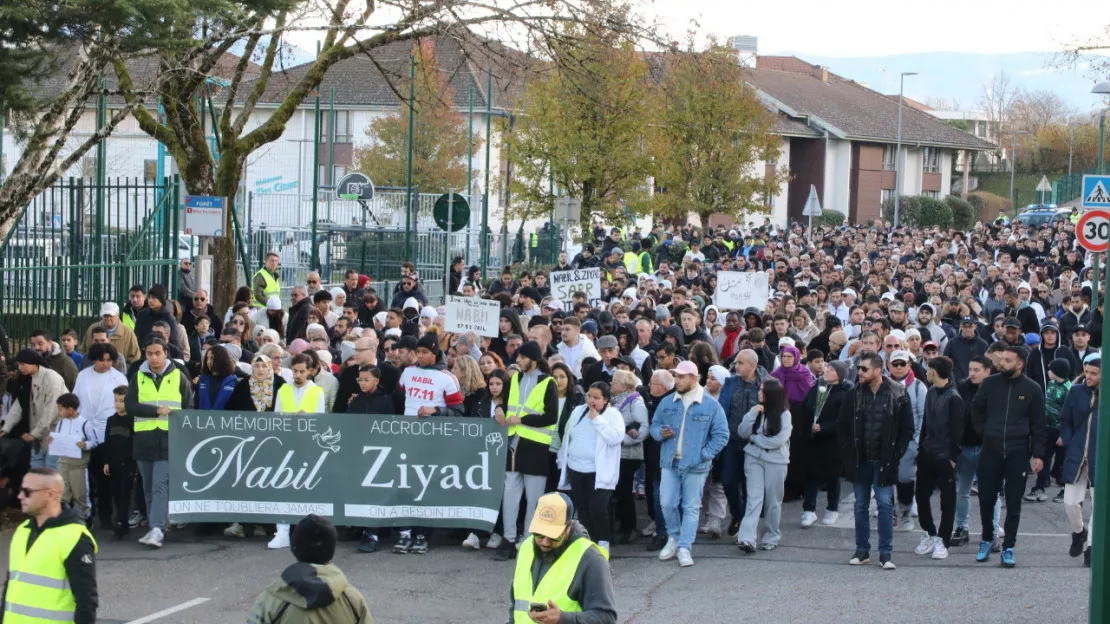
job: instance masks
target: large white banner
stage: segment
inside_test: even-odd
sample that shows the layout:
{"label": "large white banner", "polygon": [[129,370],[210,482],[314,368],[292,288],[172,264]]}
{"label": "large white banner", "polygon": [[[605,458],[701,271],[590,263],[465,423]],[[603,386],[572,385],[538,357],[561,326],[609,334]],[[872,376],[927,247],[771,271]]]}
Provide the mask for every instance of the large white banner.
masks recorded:
{"label": "large white banner", "polygon": [[715,301],[717,306],[722,309],[737,310],[744,310],[749,307],[754,307],[762,313],[766,306],[768,298],[768,277],[766,272],[740,272],[729,271],[717,273],[717,286],[715,292]]}
{"label": "large white banner", "polygon": [[449,296],[446,308],[446,331],[455,333],[475,332],[478,336],[491,337],[497,337],[499,332],[499,321],[500,305],[498,301],[481,299],[476,297]]}
{"label": "large white banner", "polygon": [[601,269],[597,267],[572,270],[550,272],[551,293],[553,298],[564,302],[564,307],[569,309],[573,296],[577,292],[585,293],[590,307],[597,307],[600,302],[601,290]]}

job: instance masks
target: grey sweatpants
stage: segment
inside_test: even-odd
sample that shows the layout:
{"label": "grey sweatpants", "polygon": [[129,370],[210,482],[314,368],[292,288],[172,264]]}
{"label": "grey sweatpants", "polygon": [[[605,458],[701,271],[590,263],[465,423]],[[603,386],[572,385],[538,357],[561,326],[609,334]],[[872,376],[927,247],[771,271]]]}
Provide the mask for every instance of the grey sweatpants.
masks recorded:
{"label": "grey sweatpants", "polygon": [[517,538],[517,524],[521,497],[525,495],[526,499],[525,533],[534,513],[539,499],[545,492],[547,480],[545,476],[528,475],[517,472],[506,472],[503,499],[502,503],[503,537],[511,543],[515,542]]}
{"label": "grey sweatpants", "polygon": [[787,465],[764,462],[746,454],[744,467],[747,480],[747,504],[737,537],[738,544],[745,542],[756,546],[756,532],[759,522],[761,509],[765,510],[764,519],[763,543],[778,545],[781,536],[780,525],[782,504]]}

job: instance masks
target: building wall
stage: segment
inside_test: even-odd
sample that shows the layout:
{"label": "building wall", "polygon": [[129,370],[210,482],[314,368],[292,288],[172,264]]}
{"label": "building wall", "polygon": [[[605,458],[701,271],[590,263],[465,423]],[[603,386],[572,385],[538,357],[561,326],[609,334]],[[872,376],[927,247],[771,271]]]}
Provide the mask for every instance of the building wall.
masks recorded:
{"label": "building wall", "polygon": [[853,143],[852,150],[851,190],[849,217],[853,223],[863,223],[880,217],[882,190],[893,187],[893,172],[884,170],[884,148],[883,144]]}
{"label": "building wall", "polygon": [[922,188],[921,184],[922,178],[922,156],[920,148],[903,146],[903,151],[902,164],[900,168],[901,176],[901,195],[917,195],[921,193]]}
{"label": "building wall", "polygon": [[944,197],[951,194],[952,184],[952,163],[954,155],[952,150],[946,149],[941,151],[939,156],[941,180],[940,192],[940,196]]}
{"label": "building wall", "polygon": [[826,148],[824,139],[791,138],[789,156],[791,179],[788,184],[787,201],[787,220],[802,222],[802,212],[809,193],[810,185],[814,185],[819,197],[823,197],[826,180]]}

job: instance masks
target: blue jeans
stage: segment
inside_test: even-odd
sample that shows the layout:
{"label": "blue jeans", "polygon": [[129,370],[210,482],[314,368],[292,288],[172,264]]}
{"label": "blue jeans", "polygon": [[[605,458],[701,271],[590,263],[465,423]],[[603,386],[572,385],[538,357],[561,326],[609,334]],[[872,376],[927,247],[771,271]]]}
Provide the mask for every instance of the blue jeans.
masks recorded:
{"label": "blue jeans", "polygon": [[668,537],[678,540],[678,547],[688,549],[692,547],[697,531],[704,484],[709,472],[700,472],[680,471],[674,468],[662,468],[660,486],[660,502],[667,529]]}
{"label": "blue jeans", "polygon": [[878,505],[879,554],[891,554],[893,549],[894,515],[893,505],[894,489],[892,485],[878,486],[880,465],[877,461],[864,460],[859,463],[854,483],[855,503],[854,509],[856,549],[862,551],[870,551],[870,518],[869,509],[872,489],[874,490]]}
{"label": "blue jeans", "polygon": [[[981,446],[963,446],[956,467],[956,490],[957,500],[954,524],[956,528],[968,529],[970,491],[978,469],[979,458],[982,448]],[[993,527],[996,534],[999,528],[1000,508],[1000,499],[995,502],[993,513]]]}
{"label": "blue jeans", "polygon": [[667,526],[666,519],[662,511],[660,496],[661,480],[654,480],[651,485],[653,493],[653,504],[652,515],[656,525],[655,536],[663,536],[667,535]]}
{"label": "blue jeans", "polygon": [[142,479],[143,487],[148,507],[147,512],[147,518],[150,527],[165,530],[168,512],[169,478],[168,460],[153,461],[149,460],[137,460],[137,466]]}
{"label": "blue jeans", "polygon": [[45,448],[37,451],[32,448],[30,463],[30,467],[35,468],[49,468],[57,470],[59,457],[54,455],[48,455]]}

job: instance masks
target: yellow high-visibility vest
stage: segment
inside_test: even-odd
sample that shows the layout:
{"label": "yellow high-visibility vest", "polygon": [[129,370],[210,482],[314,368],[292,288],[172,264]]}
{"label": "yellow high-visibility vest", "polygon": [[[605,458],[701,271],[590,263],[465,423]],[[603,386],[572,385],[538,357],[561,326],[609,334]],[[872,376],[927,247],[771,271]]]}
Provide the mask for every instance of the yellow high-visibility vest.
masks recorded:
{"label": "yellow high-visibility vest", "polygon": [[46,622],[73,622],[76,600],[68,582],[64,564],[82,535],[87,535],[97,552],[97,543],[85,526],[75,523],[44,529],[28,550],[27,546],[31,531],[29,519],[18,528],[13,536],[9,556],[9,570],[4,609],[4,621],[11,624],[42,624]]}
{"label": "yellow high-visibility vest", "polygon": [[[544,413],[544,399],[548,384],[552,382],[552,377],[547,377],[537,383],[530,393],[523,405],[520,403],[519,388],[519,373],[515,373],[510,381],[510,391],[508,397],[509,416],[516,416],[520,417]],[[509,426],[508,435],[518,435],[523,439],[550,445],[552,438],[552,434],[556,428],[556,423],[546,427],[534,427],[522,424]]]}
{"label": "yellow high-visibility vest", "polygon": [[597,548],[608,560],[608,554],[589,539],[582,537],[571,543],[545,574],[533,591],[532,567],[534,560],[534,538],[530,536],[524,540],[518,551],[517,561],[513,584],[514,612],[514,624],[527,624],[532,622],[528,615],[531,602],[546,604],[551,600],[560,611],[570,613],[583,611],[581,605],[567,595],[582,558],[589,548]]}
{"label": "yellow high-visibility vest", "polygon": [[[295,394],[292,383],[286,383],[278,390],[278,398],[281,404],[281,413],[317,413],[315,407],[319,402],[320,397],[323,393],[323,389],[319,386],[314,384],[307,389],[299,402],[295,398]],[[312,409],[306,409],[309,405]]]}
{"label": "yellow high-visibility vest", "polygon": [[[262,276],[266,284],[263,293],[266,299],[272,296],[280,296],[280,284],[274,276],[264,267],[258,270],[254,276]],[[258,305],[265,306],[267,302],[264,300],[260,300],[256,297],[255,299]]]}
{"label": "yellow high-visibility vest", "polygon": [[[181,372],[175,366],[172,370],[164,376],[160,386],[156,386],[152,378],[141,372],[137,374],[138,396],[139,403],[156,407],[167,406],[173,409],[182,409],[182,395],[180,391]],[[150,418],[135,416],[134,432],[138,433],[159,430],[168,431],[168,416],[160,416]],[[166,366],[174,366],[168,362]]]}
{"label": "yellow high-visibility vest", "polygon": [[629,274],[638,274],[641,272],[640,265],[640,258],[635,252],[629,251],[624,253],[623,258],[623,263]]}

